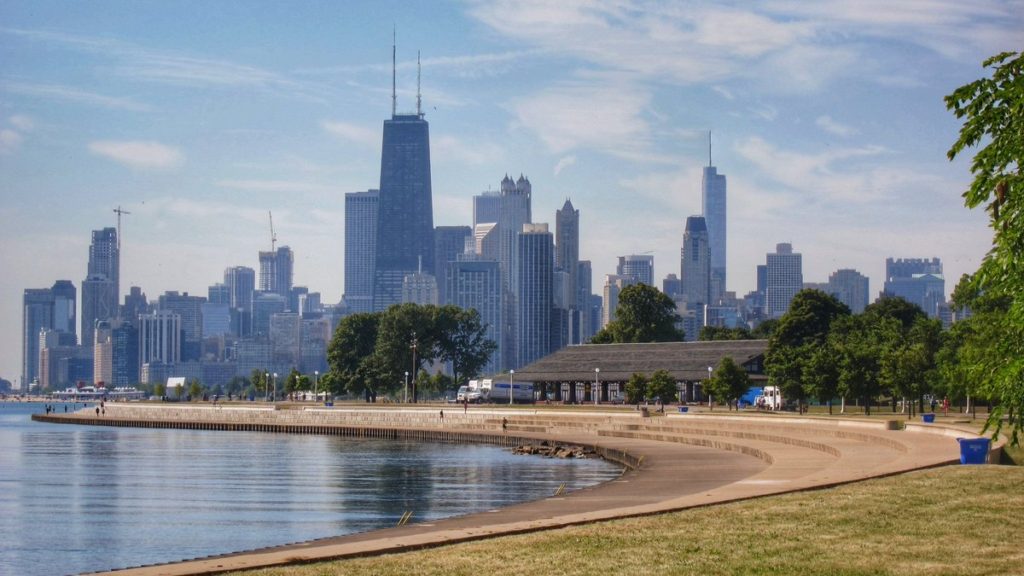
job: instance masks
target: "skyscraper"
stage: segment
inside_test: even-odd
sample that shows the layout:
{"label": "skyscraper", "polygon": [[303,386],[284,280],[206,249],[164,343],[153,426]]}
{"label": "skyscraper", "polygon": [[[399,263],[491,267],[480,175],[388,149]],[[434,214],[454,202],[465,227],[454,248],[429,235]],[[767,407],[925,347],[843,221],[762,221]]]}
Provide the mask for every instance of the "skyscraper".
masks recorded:
{"label": "skyscraper", "polygon": [[500,212],[500,192],[487,191],[473,197],[473,223],[474,227],[480,224],[493,223],[498,223]]}
{"label": "skyscraper", "polygon": [[94,329],[97,321],[115,318],[119,315],[119,251],[116,228],[103,228],[105,229],[92,231],[92,241],[90,245],[87,275],[82,285],[81,343],[91,349],[94,338]]}
{"label": "skyscraper", "polygon": [[852,269],[840,269],[830,275],[828,283],[828,292],[849,307],[852,313],[857,314],[863,312],[869,302],[869,278]]}
{"label": "skyscraper", "polygon": [[803,288],[802,265],[802,254],[793,252],[791,244],[787,243],[778,243],[775,253],[767,253],[766,258],[766,285],[765,289],[766,313],[768,318],[780,318],[788,309],[791,299]]}
{"label": "skyscraper", "polygon": [[501,328],[504,324],[502,317],[502,290],[500,269],[496,260],[458,260],[450,264],[447,270],[445,291],[447,298],[445,303],[459,306],[465,309],[474,309],[479,313],[481,323],[485,328],[486,337],[499,345],[487,366],[482,369],[483,373],[493,373],[504,370],[505,361],[502,356],[503,350],[500,345]]}
{"label": "skyscraper", "polygon": [[517,338],[517,367],[524,366],[550,353],[552,348],[550,335],[553,299],[553,279],[554,249],[553,236],[548,230],[547,224],[525,224],[521,233],[516,236],[516,253],[517,271],[516,278],[518,299]]}
{"label": "skyscraper", "polygon": [[641,283],[650,286],[654,286],[654,278],[653,255],[628,255],[618,257],[617,275],[622,276],[631,276],[635,278],[635,283]]}
{"label": "skyscraper", "polygon": [[181,362],[181,318],[177,313],[167,310],[157,310],[149,314],[139,316],[139,348],[140,364],[157,363],[168,365],[173,365]]}
{"label": "skyscraper", "polygon": [[[710,284],[711,280],[710,247],[709,235],[705,218],[700,216],[687,217],[681,253],[681,272],[680,279],[682,287],[682,294],[686,299],[689,309],[696,311],[698,307],[709,304],[711,296]],[[704,316],[701,311],[700,317]]]}
{"label": "skyscraper", "polygon": [[398,114],[393,111],[392,119],[384,121],[376,242],[376,257],[373,288],[374,310],[381,311],[401,302],[403,281],[406,275],[416,273],[421,258],[426,273],[434,274],[434,249],[429,138],[429,126],[419,111],[414,114]]}
{"label": "skyscraper", "polygon": [[282,246],[273,251],[259,251],[260,270],[259,281],[259,291],[270,292],[280,295],[288,301],[293,283],[293,277],[294,255],[289,246]]}
{"label": "skyscraper", "polygon": [[518,182],[506,175],[501,182],[500,192],[498,230],[499,234],[499,260],[506,283],[510,291],[514,294],[516,290],[516,285],[514,273],[517,243],[516,236],[523,231],[523,226],[531,222],[532,204],[531,206],[532,186],[527,178],[521,175]]}
{"label": "skyscraper", "polygon": [[458,257],[464,253],[467,239],[473,236],[473,229],[468,226],[438,226],[435,230],[435,256],[434,275],[436,280],[438,296],[438,302],[445,302],[446,279],[446,270],[450,262],[456,261]]}
{"label": "skyscraper", "polygon": [[716,168],[710,163],[710,146],[709,148],[709,165],[703,169],[702,190],[702,211],[706,224],[710,256],[709,303],[718,301],[726,290],[726,243],[727,239],[726,200],[726,175],[718,174]]}
{"label": "skyscraper", "polygon": [[345,193],[344,300],[351,311],[355,313],[373,312],[373,294],[377,236],[379,191],[372,189],[365,192]]}
{"label": "skyscraper", "polygon": [[579,241],[580,229],[579,210],[575,209],[567,198],[561,209],[556,211],[555,248],[556,269],[566,273],[566,284],[565,289],[569,296],[566,316],[568,336],[567,344],[578,344],[582,342],[582,311],[585,307],[586,298],[582,298],[578,287],[579,279]]}
{"label": "skyscraper", "polygon": [[881,297],[900,297],[919,306],[929,317],[939,318],[941,306],[945,303],[945,287],[941,261],[937,258],[927,259],[902,259],[886,258],[886,278]]}
{"label": "skyscraper", "polygon": [[46,329],[51,329],[53,322],[53,294],[51,289],[25,289],[23,297],[23,316],[22,339],[23,351],[21,385],[21,391],[27,392],[28,388],[39,375],[40,331]]}

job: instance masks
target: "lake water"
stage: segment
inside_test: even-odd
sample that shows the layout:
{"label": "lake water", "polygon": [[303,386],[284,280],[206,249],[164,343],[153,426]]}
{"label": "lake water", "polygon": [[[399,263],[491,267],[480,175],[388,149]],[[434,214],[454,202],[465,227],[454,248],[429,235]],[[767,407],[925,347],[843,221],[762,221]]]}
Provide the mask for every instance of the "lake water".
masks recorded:
{"label": "lake water", "polygon": [[98,427],[31,422],[31,413],[44,413],[44,404],[0,402],[0,575],[31,576],[88,572],[178,560],[340,535],[394,526],[405,510],[413,511],[412,523],[477,512],[549,496],[564,482],[570,490],[617,478],[622,468],[599,460],[557,460],[513,455],[506,449],[485,445],[460,445],[286,434]]}

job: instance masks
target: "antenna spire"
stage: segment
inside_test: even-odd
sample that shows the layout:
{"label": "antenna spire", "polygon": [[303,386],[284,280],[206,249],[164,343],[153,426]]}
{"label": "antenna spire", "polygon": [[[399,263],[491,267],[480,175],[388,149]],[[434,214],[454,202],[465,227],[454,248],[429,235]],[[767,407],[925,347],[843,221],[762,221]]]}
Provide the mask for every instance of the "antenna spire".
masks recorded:
{"label": "antenna spire", "polygon": [[392,73],[392,116],[395,117],[397,110],[396,74],[396,45],[397,33],[396,28],[393,28]]}
{"label": "antenna spire", "polygon": [[420,52],[418,49],[417,54],[417,116],[421,118],[423,115],[421,111],[421,75],[420,56]]}
{"label": "antenna spire", "polygon": [[711,153],[712,143],[712,132],[709,128],[708,138],[709,158],[709,162],[708,166],[711,167],[712,165],[712,157]]}

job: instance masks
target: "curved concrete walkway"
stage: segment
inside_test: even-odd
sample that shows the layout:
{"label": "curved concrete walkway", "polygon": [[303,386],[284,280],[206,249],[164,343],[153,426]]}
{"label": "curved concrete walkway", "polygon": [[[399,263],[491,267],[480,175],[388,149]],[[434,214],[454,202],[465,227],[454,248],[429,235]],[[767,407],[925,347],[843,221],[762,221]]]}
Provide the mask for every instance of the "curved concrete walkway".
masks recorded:
{"label": "curved concrete walkway", "polygon": [[[381,554],[605,520],[658,513],[801,490],[819,488],[960,461],[956,437],[977,437],[967,432],[938,425],[907,424],[905,430],[890,430],[888,422],[772,415],[673,414],[663,417],[643,417],[633,410],[617,411],[494,409],[447,407],[442,420],[438,409],[375,409],[353,408],[285,410],[262,408],[108,404],[101,420],[155,424],[251,422],[311,427],[310,431],[333,427],[458,432],[492,439],[503,436],[596,446],[614,451],[636,465],[617,480],[568,494],[484,513],[290,545],[168,564],[119,570],[109,574],[140,576],[210,574],[261,567]],[[46,419],[71,423],[98,423],[94,413],[83,412]]]}

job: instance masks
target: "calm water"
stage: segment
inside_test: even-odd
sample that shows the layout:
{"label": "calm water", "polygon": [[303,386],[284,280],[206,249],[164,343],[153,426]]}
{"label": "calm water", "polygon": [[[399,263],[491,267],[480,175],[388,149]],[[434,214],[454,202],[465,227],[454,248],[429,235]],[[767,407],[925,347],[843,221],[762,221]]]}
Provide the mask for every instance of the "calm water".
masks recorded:
{"label": "calm water", "polygon": [[438,444],[283,434],[115,428],[37,423],[30,420],[30,414],[44,412],[43,404],[0,403],[0,575],[22,576],[78,573],[178,560],[394,526],[404,511],[413,510],[413,522],[477,512],[551,495],[563,481],[572,490],[618,477],[620,468],[598,460],[557,460],[518,456],[497,447]]}

